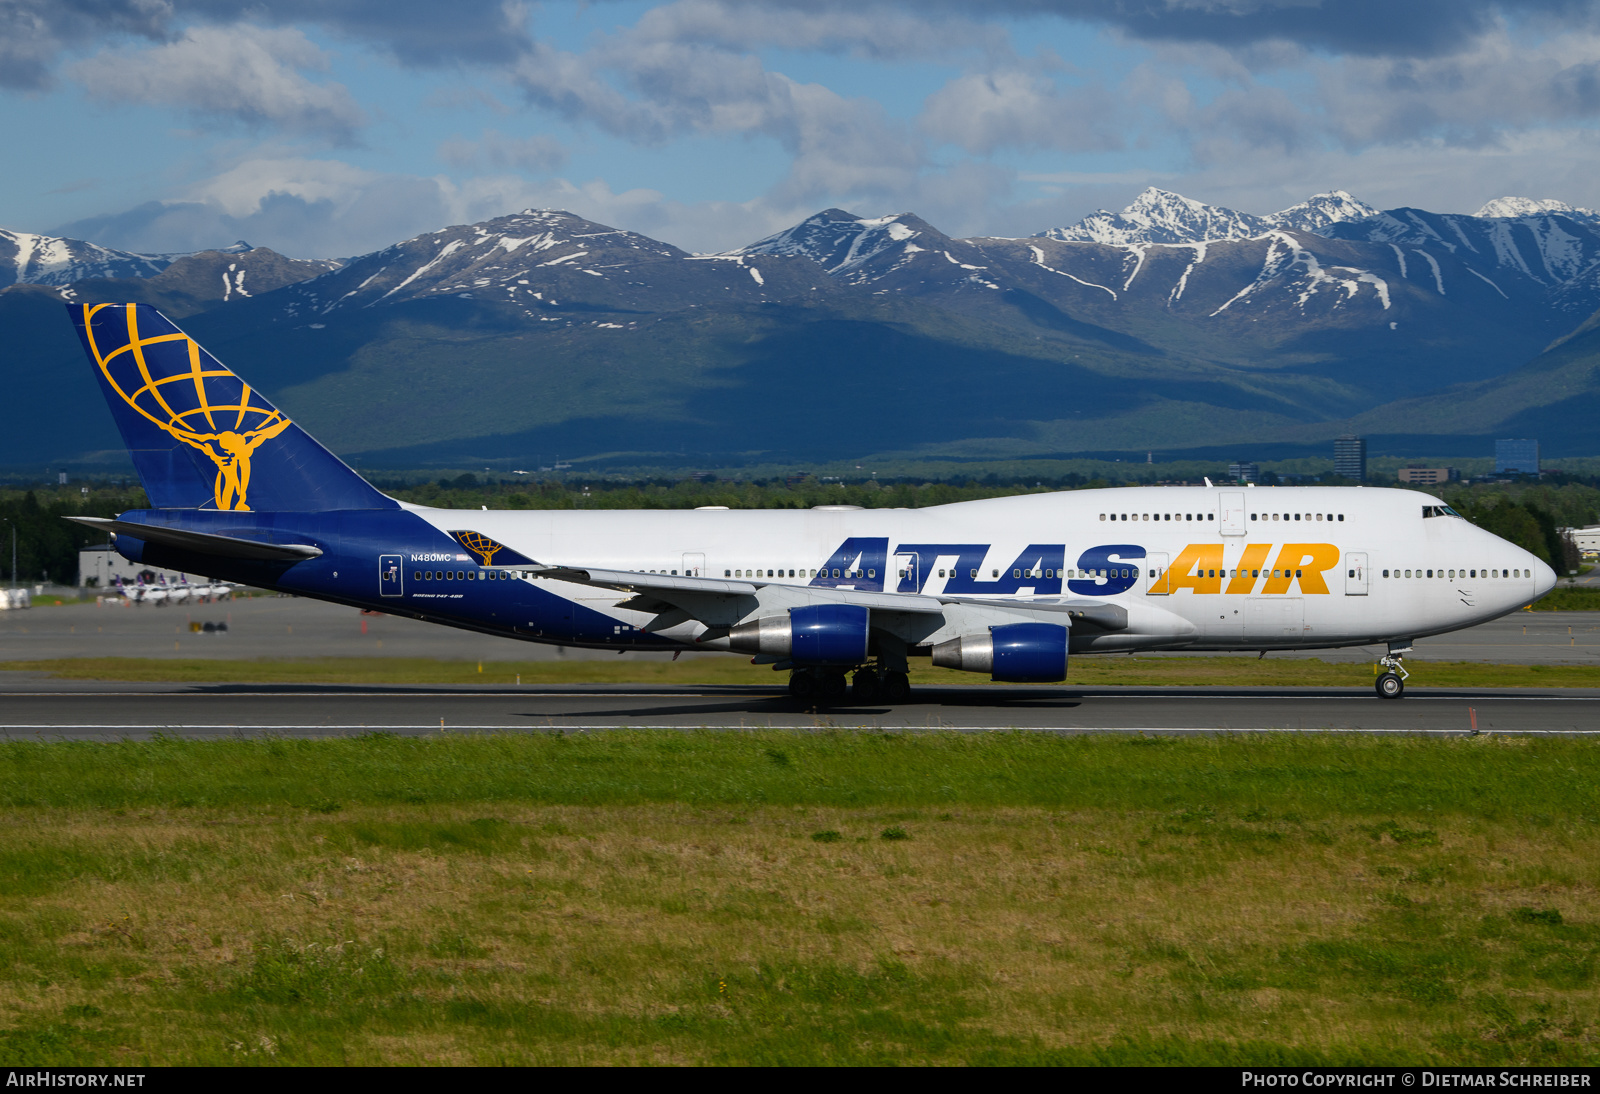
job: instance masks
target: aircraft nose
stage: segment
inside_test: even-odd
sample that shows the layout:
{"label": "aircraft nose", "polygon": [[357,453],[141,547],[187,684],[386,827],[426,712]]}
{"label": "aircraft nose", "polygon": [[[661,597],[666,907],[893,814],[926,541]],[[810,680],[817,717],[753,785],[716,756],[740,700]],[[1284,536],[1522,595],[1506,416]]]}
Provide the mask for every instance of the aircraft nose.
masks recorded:
{"label": "aircraft nose", "polygon": [[1541,597],[1552,590],[1557,585],[1558,575],[1555,570],[1541,560],[1533,559],[1533,567],[1535,575],[1535,583],[1536,597]]}

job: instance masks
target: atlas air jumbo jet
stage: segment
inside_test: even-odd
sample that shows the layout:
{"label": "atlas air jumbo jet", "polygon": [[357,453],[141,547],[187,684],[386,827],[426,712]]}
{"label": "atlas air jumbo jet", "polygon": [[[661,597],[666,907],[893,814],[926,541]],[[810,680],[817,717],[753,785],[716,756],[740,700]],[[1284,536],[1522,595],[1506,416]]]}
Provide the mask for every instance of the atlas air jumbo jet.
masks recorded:
{"label": "atlas air jumbo jet", "polygon": [[1403,656],[1415,638],[1470,627],[1517,609],[1551,590],[1557,577],[1547,564],[1417,492],[1354,487],[1105,489],[971,501],[914,510],[821,506],[808,511],[460,511],[405,504],[376,490],[153,308],[129,304],[68,307],[153,507],[116,518],[70,518],[111,532],[120,553],[131,561],[526,641],[610,650],[731,650],[790,673],[790,693],[810,702],[843,702],[851,674],[857,700],[904,700],[911,657],[1012,682],[1063,681],[1071,655],[1152,650],[1293,650],[1383,645],[1376,692],[1389,699],[1404,694]]}

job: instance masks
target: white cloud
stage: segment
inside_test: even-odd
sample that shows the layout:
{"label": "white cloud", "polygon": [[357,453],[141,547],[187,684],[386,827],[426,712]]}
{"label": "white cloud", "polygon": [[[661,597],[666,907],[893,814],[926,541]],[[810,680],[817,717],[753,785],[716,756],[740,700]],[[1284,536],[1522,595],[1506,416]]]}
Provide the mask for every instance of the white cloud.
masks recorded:
{"label": "white cloud", "polygon": [[813,10],[781,4],[731,3],[721,0],[679,0],[648,10],[626,35],[635,43],[656,42],[694,43],[737,52],[772,46],[786,49],[838,53],[879,60],[927,59],[981,53],[998,62],[1015,58],[1007,31],[995,24],[923,7],[914,12],[877,4],[834,6]]}
{"label": "white cloud", "polygon": [[989,155],[1002,148],[1049,148],[1064,151],[1103,151],[1121,147],[1122,140],[1113,127],[1119,120],[1118,102],[1097,85],[1063,91],[1054,80],[1042,74],[1016,69],[969,73],[947,83],[927,99],[918,125],[936,141],[952,143],[976,154]]}
{"label": "white cloud", "polygon": [[329,58],[297,29],[271,29],[239,25],[230,27],[194,27],[172,42],[147,49],[107,51],[71,67],[71,73],[92,96],[113,103],[134,103],[182,107],[203,118],[224,118],[295,133],[320,135],[339,143],[350,143],[367,118],[343,85],[334,82],[313,83],[300,70],[326,71]]}

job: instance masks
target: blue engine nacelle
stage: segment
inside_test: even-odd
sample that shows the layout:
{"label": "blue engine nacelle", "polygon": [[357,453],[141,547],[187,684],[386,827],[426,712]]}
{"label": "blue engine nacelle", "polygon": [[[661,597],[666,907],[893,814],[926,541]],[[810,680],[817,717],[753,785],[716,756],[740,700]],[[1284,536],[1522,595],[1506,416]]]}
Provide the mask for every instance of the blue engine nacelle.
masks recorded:
{"label": "blue engine nacelle", "polygon": [[933,665],[966,671],[990,673],[993,680],[1001,682],[1057,682],[1066,678],[1068,651],[1068,629],[1063,626],[1041,623],[1020,623],[992,627],[988,634],[967,635],[938,644],[932,650]]}
{"label": "blue engine nacelle", "polygon": [[869,613],[866,607],[846,604],[818,604],[790,610],[787,616],[768,616],[736,625],[728,634],[729,646],[733,650],[786,658],[798,665],[858,665],[867,659]]}

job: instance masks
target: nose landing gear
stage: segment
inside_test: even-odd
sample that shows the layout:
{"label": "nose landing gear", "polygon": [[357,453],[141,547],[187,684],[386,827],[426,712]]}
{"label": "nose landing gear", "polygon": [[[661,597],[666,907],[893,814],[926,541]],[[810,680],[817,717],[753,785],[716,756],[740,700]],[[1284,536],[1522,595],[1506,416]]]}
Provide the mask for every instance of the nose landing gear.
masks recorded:
{"label": "nose landing gear", "polygon": [[1378,665],[1385,670],[1376,677],[1374,690],[1381,699],[1401,699],[1404,694],[1405,680],[1410,676],[1403,664],[1403,655],[1411,650],[1410,645],[1400,649],[1391,646],[1386,654],[1378,660]]}

